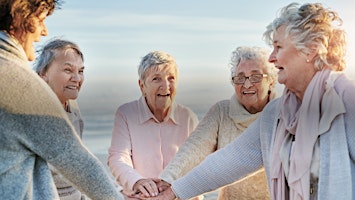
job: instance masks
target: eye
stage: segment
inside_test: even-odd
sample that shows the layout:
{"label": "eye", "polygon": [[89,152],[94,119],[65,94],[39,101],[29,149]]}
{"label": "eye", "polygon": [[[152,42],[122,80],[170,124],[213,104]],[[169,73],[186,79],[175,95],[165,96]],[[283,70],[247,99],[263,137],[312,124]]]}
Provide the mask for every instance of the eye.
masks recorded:
{"label": "eye", "polygon": [[175,79],[175,77],[173,76],[171,76],[169,77],[168,78],[169,81],[174,81]]}
{"label": "eye", "polygon": [[156,82],[160,80],[160,77],[154,77],[153,76],[152,81]]}

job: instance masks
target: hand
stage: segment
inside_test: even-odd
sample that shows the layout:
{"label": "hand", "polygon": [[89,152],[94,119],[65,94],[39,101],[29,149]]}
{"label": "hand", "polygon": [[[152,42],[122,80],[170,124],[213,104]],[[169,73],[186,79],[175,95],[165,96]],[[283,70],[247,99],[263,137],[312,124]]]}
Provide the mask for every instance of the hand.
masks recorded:
{"label": "hand", "polygon": [[176,197],[174,193],[171,188],[172,187],[169,187],[167,188],[163,191],[159,193],[159,195],[155,197],[145,198],[143,199],[156,200],[175,200],[176,198]]}
{"label": "hand", "polygon": [[171,185],[167,182],[163,180],[159,180],[161,181],[157,182],[157,185],[159,192],[162,192],[169,188]]}
{"label": "hand", "polygon": [[134,194],[130,195],[133,197],[154,197],[158,195],[159,191],[158,192],[158,187],[156,183],[160,182],[160,179],[156,178],[150,178],[146,179],[141,179],[136,182],[133,187]]}

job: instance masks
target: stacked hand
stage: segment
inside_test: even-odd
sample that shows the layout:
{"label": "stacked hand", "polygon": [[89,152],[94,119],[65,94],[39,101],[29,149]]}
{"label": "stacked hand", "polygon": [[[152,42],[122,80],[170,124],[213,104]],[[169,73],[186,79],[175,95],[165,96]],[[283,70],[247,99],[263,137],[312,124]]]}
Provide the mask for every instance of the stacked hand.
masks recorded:
{"label": "stacked hand", "polygon": [[127,195],[127,200],[130,199],[142,199],[161,200],[173,200],[176,198],[174,193],[173,192],[170,187],[170,184],[164,181],[157,178],[149,178],[147,179],[141,179],[136,182],[133,187],[134,192],[131,194]]}

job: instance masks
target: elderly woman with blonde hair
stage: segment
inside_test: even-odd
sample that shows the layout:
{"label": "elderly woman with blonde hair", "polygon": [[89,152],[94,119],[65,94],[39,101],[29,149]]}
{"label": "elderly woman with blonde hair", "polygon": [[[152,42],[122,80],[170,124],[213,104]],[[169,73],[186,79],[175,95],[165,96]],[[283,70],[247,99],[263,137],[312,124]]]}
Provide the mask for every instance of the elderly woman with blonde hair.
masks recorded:
{"label": "elderly woman with blonde hair", "polygon": [[224,148],[209,156],[200,164],[183,177],[172,182],[171,187],[165,190],[155,199],[171,200],[176,198],[187,199],[231,183],[264,166],[266,172],[271,198],[275,200],[342,199],[342,200],[355,199],[355,122],[355,84],[342,72],[345,67],[345,50],[346,44],[345,31],[341,28],[342,21],[337,12],[325,7],[319,3],[307,3],[302,5],[291,3],[280,10],[280,15],[269,24],[264,34],[266,41],[274,47],[268,59],[278,70],[278,82],[285,86],[282,96],[269,103],[263,110],[258,119],[245,130],[242,135]]}

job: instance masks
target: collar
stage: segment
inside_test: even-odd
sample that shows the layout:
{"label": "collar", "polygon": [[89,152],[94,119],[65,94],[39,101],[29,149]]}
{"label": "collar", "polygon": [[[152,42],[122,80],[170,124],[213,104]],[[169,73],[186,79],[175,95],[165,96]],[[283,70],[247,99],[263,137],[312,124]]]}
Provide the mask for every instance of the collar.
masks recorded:
{"label": "collar", "polygon": [[[153,119],[156,123],[160,123],[153,114],[149,108],[144,97],[142,96],[141,96],[138,101],[138,108],[139,122],[142,124],[151,119]],[[174,111],[176,111],[177,105],[175,102],[176,101],[173,101],[171,106],[166,117],[164,118],[163,122],[166,122],[170,120],[174,123],[177,124],[179,124],[176,119],[180,119],[176,116],[178,114]]]}

